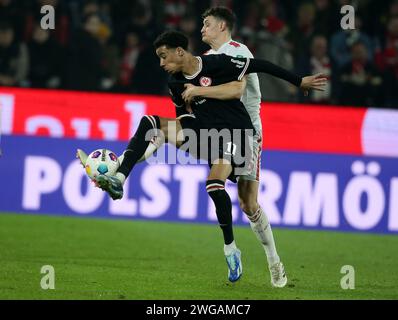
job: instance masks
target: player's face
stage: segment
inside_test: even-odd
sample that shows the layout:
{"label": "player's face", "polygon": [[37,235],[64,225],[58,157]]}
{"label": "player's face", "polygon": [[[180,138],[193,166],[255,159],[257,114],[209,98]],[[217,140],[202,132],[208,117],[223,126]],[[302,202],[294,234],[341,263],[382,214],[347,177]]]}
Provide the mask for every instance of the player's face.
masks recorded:
{"label": "player's face", "polygon": [[210,43],[213,40],[217,38],[220,34],[222,30],[222,24],[223,22],[212,16],[207,16],[203,21],[203,26],[201,30],[202,37],[202,41],[206,43]]}
{"label": "player's face", "polygon": [[156,48],[156,53],[160,60],[160,65],[163,69],[169,73],[176,73],[181,71],[182,69],[182,60],[181,55],[178,54],[179,48],[173,49],[175,48],[167,48],[166,46],[162,46],[157,49]]}

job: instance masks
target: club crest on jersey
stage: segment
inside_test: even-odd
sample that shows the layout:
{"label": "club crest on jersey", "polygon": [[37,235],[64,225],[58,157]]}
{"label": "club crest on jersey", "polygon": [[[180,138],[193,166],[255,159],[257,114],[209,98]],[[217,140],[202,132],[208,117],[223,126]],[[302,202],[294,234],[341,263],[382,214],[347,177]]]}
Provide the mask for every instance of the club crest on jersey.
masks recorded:
{"label": "club crest on jersey", "polygon": [[207,77],[201,77],[199,81],[201,86],[204,87],[210,86],[212,82],[211,78]]}

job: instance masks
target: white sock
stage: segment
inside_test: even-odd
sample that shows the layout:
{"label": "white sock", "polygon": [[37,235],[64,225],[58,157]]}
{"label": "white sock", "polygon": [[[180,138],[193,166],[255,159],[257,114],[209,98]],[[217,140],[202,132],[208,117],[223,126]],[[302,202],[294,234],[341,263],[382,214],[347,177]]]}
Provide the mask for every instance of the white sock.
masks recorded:
{"label": "white sock", "polygon": [[151,157],[156,150],[160,147],[160,145],[155,143],[151,141],[148,146],[146,150],[145,151],[144,155],[136,162],[139,163]]}
{"label": "white sock", "polygon": [[123,173],[119,172],[116,173],[116,178],[118,178],[121,182],[123,186],[126,179],[125,175]]}
{"label": "white sock", "polygon": [[279,256],[278,256],[273,235],[272,230],[267,217],[261,207],[259,206],[258,210],[254,214],[249,217],[251,227],[256,236],[263,246],[267,257],[268,263],[270,266],[274,264],[279,262],[280,260]]}
{"label": "white sock", "polygon": [[225,245],[224,243],[224,254],[227,255],[231,254],[234,249],[237,249],[237,247],[235,243],[235,240],[230,243],[231,244]]}

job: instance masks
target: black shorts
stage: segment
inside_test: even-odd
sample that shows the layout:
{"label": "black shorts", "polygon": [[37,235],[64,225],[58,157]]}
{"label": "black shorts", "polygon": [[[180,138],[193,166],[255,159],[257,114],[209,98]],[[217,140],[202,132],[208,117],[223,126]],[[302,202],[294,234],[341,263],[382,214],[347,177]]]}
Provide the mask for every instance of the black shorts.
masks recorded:
{"label": "black shorts", "polygon": [[236,182],[236,176],[247,175],[254,163],[253,140],[254,131],[250,129],[232,129],[228,128],[216,129],[203,129],[204,126],[199,123],[195,117],[186,115],[180,118],[180,122],[183,129],[184,137],[184,142],[180,149],[188,151],[191,155],[198,159],[203,159],[207,161],[210,167],[219,159],[227,160],[233,167],[233,172],[230,180]]}

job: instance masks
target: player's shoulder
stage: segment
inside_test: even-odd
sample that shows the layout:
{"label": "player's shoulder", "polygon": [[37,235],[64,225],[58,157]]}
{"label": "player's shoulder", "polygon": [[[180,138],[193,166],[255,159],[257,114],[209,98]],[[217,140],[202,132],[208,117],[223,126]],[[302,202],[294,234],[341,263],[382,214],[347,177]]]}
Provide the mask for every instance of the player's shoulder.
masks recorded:
{"label": "player's shoulder", "polygon": [[221,61],[225,61],[229,59],[227,58],[232,58],[224,53],[219,53],[221,54],[214,54],[202,55],[201,57],[203,64],[211,64],[211,65],[219,63]]}
{"label": "player's shoulder", "polygon": [[252,58],[254,56],[253,55],[247,46],[242,43],[239,42],[234,40],[230,40],[225,46],[225,51],[222,53],[224,53],[231,56],[248,58]]}
{"label": "player's shoulder", "polygon": [[183,81],[182,74],[180,73],[176,73],[178,74],[171,74],[169,75],[167,83],[170,89],[177,89]]}
{"label": "player's shoulder", "polygon": [[243,46],[243,44],[238,42],[234,40],[232,40],[228,42],[228,45],[233,47],[238,48],[242,46]]}

